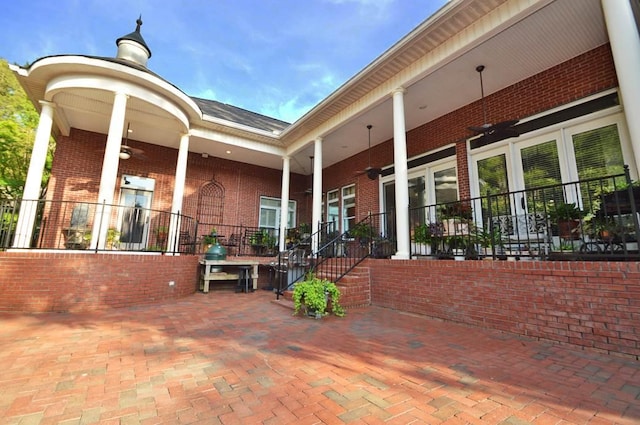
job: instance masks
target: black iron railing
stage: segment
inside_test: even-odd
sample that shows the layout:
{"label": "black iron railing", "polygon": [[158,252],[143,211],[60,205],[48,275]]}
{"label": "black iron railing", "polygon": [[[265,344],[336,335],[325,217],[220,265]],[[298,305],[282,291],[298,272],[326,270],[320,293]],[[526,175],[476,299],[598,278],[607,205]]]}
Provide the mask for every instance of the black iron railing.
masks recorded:
{"label": "black iron railing", "polygon": [[69,201],[23,200],[0,200],[0,249],[17,248],[57,250],[132,251],[166,252],[177,253],[195,253],[196,247],[197,223],[193,218],[179,214],[133,206],[125,206]]}
{"label": "black iron railing", "polygon": [[483,258],[507,259],[600,260],[623,260],[638,259],[638,242],[640,238],[638,213],[640,198],[640,188],[634,187],[626,169],[625,173],[562,184],[544,186],[505,193],[493,193],[485,196],[423,207],[410,209],[411,255],[417,257],[456,258],[476,259]]}

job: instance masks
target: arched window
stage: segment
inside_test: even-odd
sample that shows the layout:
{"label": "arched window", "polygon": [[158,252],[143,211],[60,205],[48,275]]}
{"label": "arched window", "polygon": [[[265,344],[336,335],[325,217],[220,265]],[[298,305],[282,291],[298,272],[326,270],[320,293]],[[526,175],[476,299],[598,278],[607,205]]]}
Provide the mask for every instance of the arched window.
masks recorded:
{"label": "arched window", "polygon": [[215,181],[211,181],[202,186],[199,192],[198,199],[197,218],[199,223],[213,225],[223,223],[224,202],[225,192],[223,187]]}

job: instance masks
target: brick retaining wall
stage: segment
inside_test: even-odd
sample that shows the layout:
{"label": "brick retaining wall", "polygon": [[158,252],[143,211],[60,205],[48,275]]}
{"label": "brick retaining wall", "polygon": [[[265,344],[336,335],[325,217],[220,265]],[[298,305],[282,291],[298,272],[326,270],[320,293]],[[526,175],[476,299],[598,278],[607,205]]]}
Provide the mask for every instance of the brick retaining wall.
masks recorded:
{"label": "brick retaining wall", "polygon": [[2,293],[0,300],[0,311],[48,312],[53,311],[87,311],[130,306],[170,300],[180,298],[195,292],[197,284],[197,256],[131,255],[80,253],[62,253],[30,251],[28,252],[0,252],[0,286]]}
{"label": "brick retaining wall", "polygon": [[470,325],[499,330],[542,339],[628,355],[638,358],[640,354],[640,263],[633,262],[467,261],[433,260],[428,261],[367,260],[365,264],[371,271],[371,290],[372,304]]}

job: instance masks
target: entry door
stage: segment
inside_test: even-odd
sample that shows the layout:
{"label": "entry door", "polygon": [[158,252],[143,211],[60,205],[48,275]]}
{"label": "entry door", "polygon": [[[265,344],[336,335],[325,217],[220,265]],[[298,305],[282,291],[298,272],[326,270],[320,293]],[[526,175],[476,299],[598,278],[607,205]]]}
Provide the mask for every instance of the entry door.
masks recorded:
{"label": "entry door", "polygon": [[146,248],[149,234],[150,214],[150,210],[153,193],[153,179],[146,179],[133,176],[125,176],[123,179],[123,186],[121,189],[119,222],[120,242],[126,245],[127,249],[133,250]]}

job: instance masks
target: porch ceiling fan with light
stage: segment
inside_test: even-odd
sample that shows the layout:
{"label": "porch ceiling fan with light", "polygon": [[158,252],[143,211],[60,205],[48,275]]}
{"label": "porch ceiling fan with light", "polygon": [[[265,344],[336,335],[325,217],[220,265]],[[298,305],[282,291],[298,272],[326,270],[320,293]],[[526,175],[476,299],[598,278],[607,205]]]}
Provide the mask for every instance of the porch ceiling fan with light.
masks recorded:
{"label": "porch ceiling fan with light", "polygon": [[486,143],[490,143],[513,137],[517,137],[520,135],[518,130],[513,126],[520,121],[515,119],[499,122],[495,124],[488,123],[487,118],[487,113],[484,92],[482,73],[485,69],[485,65],[478,65],[475,70],[479,73],[483,116],[483,124],[479,126],[470,126],[466,128],[480,136],[480,141]]}
{"label": "porch ceiling fan with light", "polygon": [[358,175],[366,174],[369,179],[374,180],[378,178],[378,176],[382,174],[382,168],[376,168],[371,166],[371,130],[373,126],[370,124],[365,127],[368,129],[368,166],[363,170],[355,174]]}
{"label": "porch ceiling fan with light", "polygon": [[119,156],[121,160],[126,160],[134,156],[141,158],[146,158],[144,155],[144,150],[140,149],[129,146],[128,141],[128,135],[134,131],[130,127],[130,123],[127,123],[126,135],[121,145],[120,150]]}

